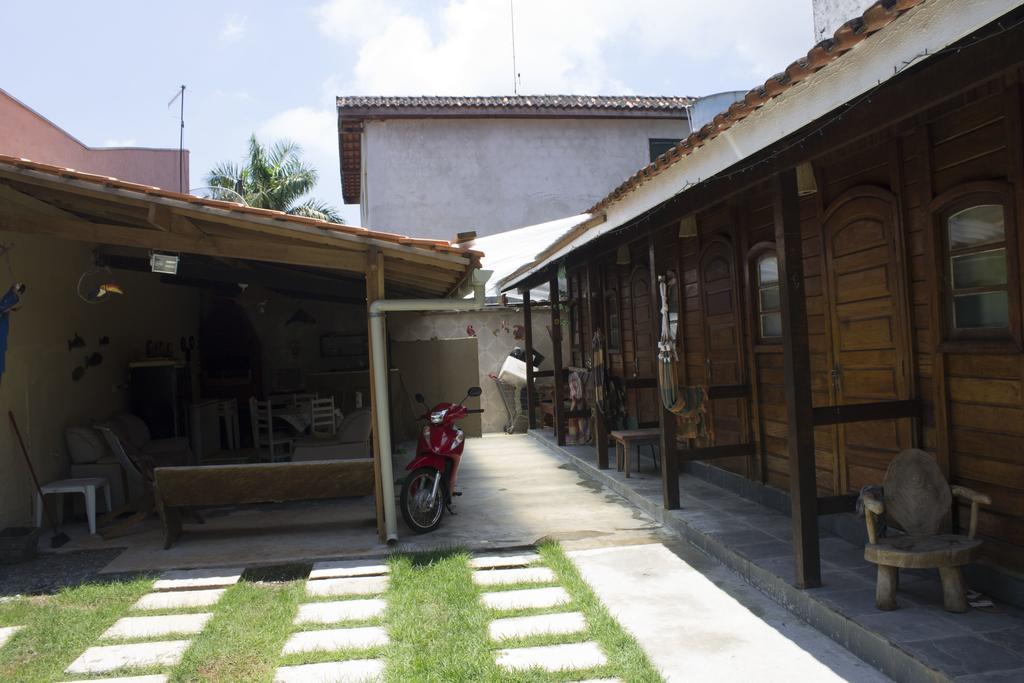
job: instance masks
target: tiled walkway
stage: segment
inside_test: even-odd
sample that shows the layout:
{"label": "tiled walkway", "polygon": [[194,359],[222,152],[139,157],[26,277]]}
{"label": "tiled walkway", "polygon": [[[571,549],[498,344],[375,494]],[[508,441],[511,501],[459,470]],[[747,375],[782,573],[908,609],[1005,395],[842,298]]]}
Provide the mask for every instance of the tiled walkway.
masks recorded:
{"label": "tiled walkway", "polygon": [[[67,667],[66,674],[91,676],[116,673],[123,670],[152,668],[156,667],[169,669],[178,663],[191,643],[191,638],[200,633],[212,616],[211,612],[195,610],[214,607],[228,586],[238,583],[242,569],[170,571],[155,582],[151,593],[144,595],[133,605],[131,614],[118,620],[100,636],[100,643],[89,648]],[[165,674],[104,679],[121,683],[156,683],[168,680]]]}
{"label": "tiled walkway", "polygon": [[[499,645],[504,641],[540,636],[569,636],[587,631],[586,618],[579,612],[549,611],[570,602],[570,596],[557,582],[557,577],[550,568],[541,566],[541,557],[536,554],[477,557],[472,562],[474,583],[488,590],[480,595],[484,606],[496,613],[489,625],[489,634],[492,641]],[[598,642],[584,641],[529,647],[509,647],[496,651],[496,663],[506,670],[540,669],[570,674],[575,670],[584,670],[605,665],[608,661]],[[535,589],[534,584],[547,587]]]}
{"label": "tiled walkway", "polygon": [[284,645],[280,656],[319,654],[325,661],[279,666],[274,679],[275,683],[295,683],[309,681],[330,681],[338,683],[358,683],[383,680],[384,662],[377,654],[390,643],[386,628],[382,622],[387,607],[383,595],[389,585],[389,568],[386,564],[363,561],[317,562],[310,573],[306,586],[307,602],[300,605],[294,623],[297,629]]}
{"label": "tiled walkway", "polygon": [[955,615],[944,611],[937,571],[902,570],[898,598],[900,609],[882,613],[874,605],[875,567],[863,559],[863,548],[825,531],[820,532],[823,587],[802,591],[793,588],[794,566],[790,518],[770,507],[752,501],[689,474],[680,475],[681,510],[663,511],[660,478],[645,454],[641,469],[627,480],[616,470],[597,470],[596,452],[591,446],[557,447],[548,431],[531,433],[556,451],[570,457],[575,466],[598,479],[754,584],[865,660],[894,677],[910,680],[922,675],[968,682],[1024,680],[1024,611],[1005,604]]}

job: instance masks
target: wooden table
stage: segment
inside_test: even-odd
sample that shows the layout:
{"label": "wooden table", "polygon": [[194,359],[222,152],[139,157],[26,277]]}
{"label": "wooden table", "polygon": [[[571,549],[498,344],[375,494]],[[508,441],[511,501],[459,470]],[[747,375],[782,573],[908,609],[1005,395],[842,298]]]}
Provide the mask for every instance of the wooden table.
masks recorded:
{"label": "wooden table", "polygon": [[616,453],[616,468],[620,471],[624,470],[626,479],[630,477],[630,458],[633,447],[638,447],[642,445],[660,444],[661,433],[659,428],[612,431],[609,436],[615,445]]}

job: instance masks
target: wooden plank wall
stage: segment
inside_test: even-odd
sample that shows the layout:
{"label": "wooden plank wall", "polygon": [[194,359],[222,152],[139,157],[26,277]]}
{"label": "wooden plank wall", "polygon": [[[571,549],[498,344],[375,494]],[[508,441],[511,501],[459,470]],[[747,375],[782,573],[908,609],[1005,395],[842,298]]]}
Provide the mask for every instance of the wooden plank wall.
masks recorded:
{"label": "wooden plank wall", "polygon": [[[834,405],[838,391],[832,379],[835,355],[823,228],[826,212],[836,199],[855,188],[877,188],[895,197],[895,247],[898,291],[893,293],[898,345],[905,350],[904,392],[922,401],[922,418],[915,423],[905,420],[895,427],[878,422],[849,425],[815,430],[818,494],[829,495],[856,490],[866,482],[880,482],[893,451],[881,447],[876,455],[843,462],[841,437],[862,442],[903,440],[932,452],[951,481],[989,493],[994,504],[980,515],[980,533],[991,541],[988,555],[1003,564],[1024,570],[1024,352],[1012,342],[950,343],[940,322],[946,303],[942,293],[942,236],[936,221],[933,200],[949,190],[977,181],[998,181],[1014,187],[1019,258],[1024,263],[1024,169],[1021,74],[1015,71],[994,78],[937,106],[812,160],[819,191],[800,200],[814,406]],[[745,432],[758,443],[758,458],[713,463],[782,489],[789,487],[781,345],[758,341],[753,266],[756,256],[773,245],[771,196],[766,182],[698,213],[698,237],[679,239],[677,223],[656,232],[658,275],[673,268],[681,278],[681,380],[689,384],[707,381],[706,362],[720,332],[707,327],[709,314],[702,292],[701,257],[716,240],[735,247],[737,299],[743,306],[736,338],[743,348],[735,379],[752,382],[754,401],[716,401],[719,444],[735,442]],[[635,357],[632,272],[645,264],[646,239],[630,244],[631,265],[615,265],[615,251],[602,255],[608,285],[618,291],[623,351],[609,356],[612,374],[631,378]],[[639,392],[630,392],[630,410],[635,416],[644,410]]]}

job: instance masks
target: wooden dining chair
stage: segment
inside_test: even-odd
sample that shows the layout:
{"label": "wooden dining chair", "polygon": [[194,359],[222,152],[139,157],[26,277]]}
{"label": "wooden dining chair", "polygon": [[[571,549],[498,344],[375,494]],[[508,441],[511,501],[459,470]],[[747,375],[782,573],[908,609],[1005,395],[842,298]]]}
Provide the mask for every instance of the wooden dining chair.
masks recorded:
{"label": "wooden dining chair", "polygon": [[293,439],[284,432],[275,432],[273,426],[273,407],[271,401],[263,401],[250,397],[250,418],[254,448],[267,451],[270,462],[277,462],[290,456],[293,450]]}

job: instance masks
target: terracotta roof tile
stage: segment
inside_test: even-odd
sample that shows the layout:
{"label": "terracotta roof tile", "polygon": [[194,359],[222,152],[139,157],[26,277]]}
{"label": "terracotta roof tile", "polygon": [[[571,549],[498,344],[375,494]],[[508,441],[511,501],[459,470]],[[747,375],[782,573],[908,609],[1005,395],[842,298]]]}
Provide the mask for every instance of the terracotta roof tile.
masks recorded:
{"label": "terracotta roof tile", "polygon": [[568,95],[521,95],[513,96],[337,96],[337,106],[340,110],[373,108],[388,109],[415,108],[459,108],[463,109],[496,108],[546,109],[552,108],[621,111],[683,111],[694,102],[693,98],[678,96],[637,96],[633,95],[611,96]]}
{"label": "terracotta roof tile", "polygon": [[161,188],[122,180],[112,177],[77,171],[73,169],[0,154],[0,172],[4,166],[47,174],[55,177],[91,183],[101,187],[138,192],[153,197],[182,201],[207,207],[256,217],[272,219],[288,223],[307,225],[332,231],[414,247],[426,251],[435,251],[463,255],[475,260],[484,255],[480,251],[457,246],[442,240],[416,238],[394,233],[375,231],[359,226],[326,222],[303,216],[298,216],[274,210],[252,207],[236,202],[211,199],[165,190]]}
{"label": "terracotta roof tile", "polygon": [[705,142],[723,132],[771,99],[778,96],[839,57],[873,33],[885,27],[906,11],[920,4],[926,0],[879,0],[858,17],[846,22],[836,30],[833,36],[818,43],[804,56],[793,62],[782,72],[768,78],[763,84],[748,91],[742,101],[731,104],[728,109],[716,115],[710,123],[694,132],[666,154],[670,164],[660,163],[661,157],[631,176],[590,209],[589,213],[599,213],[609,205],[684,157]]}

